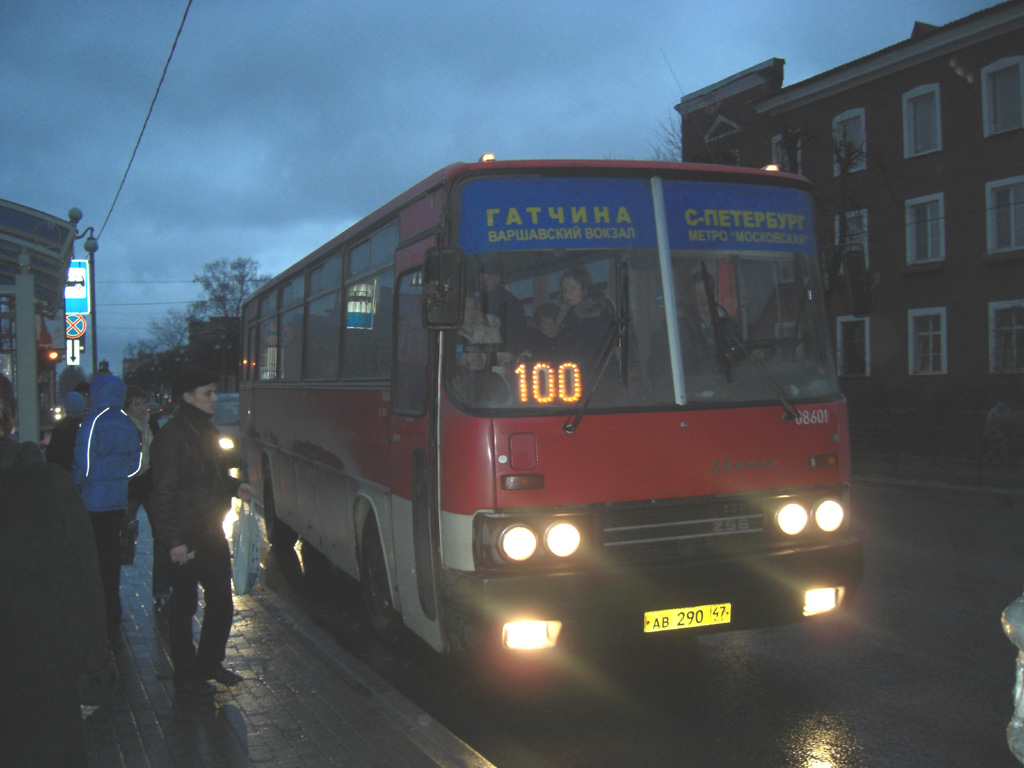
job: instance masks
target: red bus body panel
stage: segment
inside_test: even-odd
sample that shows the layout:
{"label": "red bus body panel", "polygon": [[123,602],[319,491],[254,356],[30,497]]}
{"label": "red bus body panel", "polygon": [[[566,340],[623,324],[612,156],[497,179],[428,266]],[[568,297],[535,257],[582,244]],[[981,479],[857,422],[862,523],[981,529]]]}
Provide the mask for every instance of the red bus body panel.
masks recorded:
{"label": "red bus body panel", "polygon": [[[442,420],[441,443],[444,456],[459,456],[459,460],[442,461],[442,509],[459,514],[471,514],[482,508],[498,509],[597,504],[731,494],[828,485],[849,480],[849,458],[839,453],[846,422],[845,404],[831,403],[807,409],[818,416],[815,424],[784,420],[781,406],[692,411],[585,415],[574,435],[563,431],[564,417],[478,419],[451,412]],[[516,474],[543,474],[543,489],[502,491],[501,477]],[[514,466],[513,439],[521,445],[536,444],[536,466]],[[837,455],[837,464],[820,469],[811,468],[811,456]]]}

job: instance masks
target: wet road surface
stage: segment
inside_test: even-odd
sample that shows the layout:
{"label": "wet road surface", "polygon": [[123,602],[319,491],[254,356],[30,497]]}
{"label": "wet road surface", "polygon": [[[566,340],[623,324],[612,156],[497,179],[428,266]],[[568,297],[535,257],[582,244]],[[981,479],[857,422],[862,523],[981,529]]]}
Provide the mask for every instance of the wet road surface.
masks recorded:
{"label": "wet road surface", "polygon": [[1005,729],[1011,715],[1015,651],[1000,629],[1000,612],[1021,593],[1024,580],[1024,497],[862,483],[855,488],[858,534],[865,544],[865,580],[847,612],[827,620],[780,628],[686,639],[667,632],[655,642],[542,664],[451,661],[438,658],[412,638],[392,647],[380,644],[367,629],[357,588],[308,549],[271,557],[265,583],[301,608],[413,701],[500,768],[648,765],[815,768],[1017,766],[1005,743]]}

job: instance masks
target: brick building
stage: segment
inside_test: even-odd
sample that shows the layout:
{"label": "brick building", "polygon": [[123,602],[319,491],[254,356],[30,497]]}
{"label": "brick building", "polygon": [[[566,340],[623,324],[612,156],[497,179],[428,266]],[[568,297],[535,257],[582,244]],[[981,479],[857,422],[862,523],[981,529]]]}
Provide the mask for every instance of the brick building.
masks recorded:
{"label": "brick building", "polygon": [[840,376],[854,413],[906,410],[976,413],[1001,398],[1018,407],[1024,405],[1024,0],[1011,0],[940,27],[918,22],[907,40],[790,86],[782,87],[784,60],[772,59],[683,97],[676,108],[681,117],[684,160],[760,167],[772,163],[807,176],[816,186],[819,245],[854,241],[864,245],[868,269],[874,279],[872,315],[860,319],[847,314],[840,293],[831,308]]}

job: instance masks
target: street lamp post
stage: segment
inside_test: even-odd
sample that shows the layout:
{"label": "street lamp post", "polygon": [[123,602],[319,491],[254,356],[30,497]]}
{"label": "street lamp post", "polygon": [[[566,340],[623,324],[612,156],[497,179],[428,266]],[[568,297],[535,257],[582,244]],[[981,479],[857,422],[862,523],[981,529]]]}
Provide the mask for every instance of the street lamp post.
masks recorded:
{"label": "street lamp post", "polygon": [[[94,376],[97,368],[98,341],[97,334],[96,291],[95,268],[95,254],[98,249],[98,240],[90,234],[86,239],[83,247],[89,255],[89,264],[91,288],[90,293],[90,312],[92,344],[91,357],[92,372]],[[92,233],[92,226],[85,231]]]}
{"label": "street lamp post", "polygon": [[[81,233],[75,235],[75,240],[86,238],[82,248],[88,253],[90,290],[89,291],[89,323],[91,327],[92,345],[91,356],[92,374],[95,375],[97,368],[97,328],[95,295],[96,291],[95,270],[94,264],[95,260],[95,254],[98,249],[98,239],[93,235],[94,229],[90,226]],[[74,223],[82,218],[81,211],[73,208],[69,215]]]}

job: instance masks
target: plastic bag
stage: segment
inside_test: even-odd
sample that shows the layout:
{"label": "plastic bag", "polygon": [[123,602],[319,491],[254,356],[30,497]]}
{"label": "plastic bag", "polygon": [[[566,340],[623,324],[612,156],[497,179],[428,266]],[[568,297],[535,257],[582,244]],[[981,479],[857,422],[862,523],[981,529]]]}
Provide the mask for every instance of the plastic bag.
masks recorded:
{"label": "plastic bag", "polygon": [[256,515],[252,512],[251,503],[243,503],[240,507],[237,520],[234,526],[232,538],[233,550],[233,583],[236,594],[240,596],[252,590],[259,581],[260,571],[260,554],[262,539]]}

